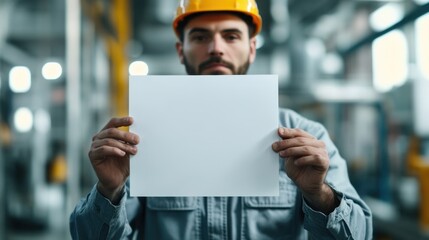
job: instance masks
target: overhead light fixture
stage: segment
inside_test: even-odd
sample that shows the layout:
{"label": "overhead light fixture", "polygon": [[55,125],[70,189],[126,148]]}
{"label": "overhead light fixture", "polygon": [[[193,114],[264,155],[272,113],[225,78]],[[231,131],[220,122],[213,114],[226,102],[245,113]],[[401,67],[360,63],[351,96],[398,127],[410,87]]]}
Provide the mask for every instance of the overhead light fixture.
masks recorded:
{"label": "overhead light fixture", "polygon": [[369,20],[370,21],[370,25],[374,30],[379,31],[383,30],[391,26],[396,23],[402,19],[404,15],[404,11],[402,5],[399,3],[388,3],[379,8],[372,13]]}
{"label": "overhead light fixture", "polygon": [[43,77],[47,80],[55,80],[60,78],[62,74],[62,67],[59,63],[55,62],[47,62],[42,68],[42,73]]}
{"label": "overhead light fixture", "polygon": [[30,69],[24,66],[16,66],[11,69],[9,73],[9,85],[11,90],[16,93],[24,93],[29,91],[31,87],[31,74]]}
{"label": "overhead light fixture", "polygon": [[148,75],[149,69],[148,64],[143,61],[133,61],[129,66],[129,73],[131,76],[142,75]]}
{"label": "overhead light fixture", "polygon": [[17,131],[23,133],[28,132],[32,129],[33,125],[33,117],[32,112],[27,108],[23,107],[18,109],[17,109],[15,113],[14,114],[14,125]]}

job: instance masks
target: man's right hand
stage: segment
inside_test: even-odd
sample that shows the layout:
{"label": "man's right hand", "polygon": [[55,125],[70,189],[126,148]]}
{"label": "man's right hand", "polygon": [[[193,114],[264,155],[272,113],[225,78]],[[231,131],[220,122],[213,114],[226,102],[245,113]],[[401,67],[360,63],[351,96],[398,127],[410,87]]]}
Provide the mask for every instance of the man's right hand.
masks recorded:
{"label": "man's right hand", "polygon": [[130,155],[135,155],[137,152],[137,145],[139,141],[138,135],[118,129],[120,127],[127,127],[133,124],[133,120],[131,117],[125,117],[121,118],[113,118],[107,123],[103,129],[92,138],[92,143],[91,148],[88,154],[89,158],[99,180],[97,187],[98,191],[104,196],[109,199],[115,204],[118,203],[121,197],[122,189],[129,175],[129,167]]}

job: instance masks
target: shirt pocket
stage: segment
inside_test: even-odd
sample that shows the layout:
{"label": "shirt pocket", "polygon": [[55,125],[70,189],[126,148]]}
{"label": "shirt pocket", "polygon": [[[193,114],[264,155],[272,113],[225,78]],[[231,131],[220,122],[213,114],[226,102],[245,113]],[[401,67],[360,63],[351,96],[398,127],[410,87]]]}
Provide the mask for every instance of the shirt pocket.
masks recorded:
{"label": "shirt pocket", "polygon": [[147,200],[147,205],[148,209],[152,210],[169,211],[180,211],[193,210],[197,209],[198,205],[198,201],[197,197],[149,197]]}
{"label": "shirt pocket", "polygon": [[145,239],[172,239],[170,240],[179,239],[199,239],[199,234],[201,227],[201,212],[199,206],[201,202],[198,197],[149,197],[147,200],[147,207],[145,231]]}
{"label": "shirt pocket", "polygon": [[300,218],[300,201],[297,200],[298,196],[296,185],[291,181],[282,170],[279,174],[279,196],[271,197],[243,197],[243,228],[242,232],[244,239],[296,239],[300,236],[302,220]]}

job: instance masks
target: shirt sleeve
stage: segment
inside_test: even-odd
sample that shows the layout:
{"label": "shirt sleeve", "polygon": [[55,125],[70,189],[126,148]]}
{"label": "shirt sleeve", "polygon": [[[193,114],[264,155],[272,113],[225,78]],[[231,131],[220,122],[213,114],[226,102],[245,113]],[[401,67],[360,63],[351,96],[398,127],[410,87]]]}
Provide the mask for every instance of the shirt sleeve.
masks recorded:
{"label": "shirt sleeve", "polygon": [[373,230],[372,219],[372,214],[369,208],[358,194],[353,186],[350,182],[346,162],[339,153],[336,147],[330,138],[326,129],[320,124],[307,119],[292,111],[284,111],[281,116],[282,122],[286,127],[301,128],[324,142],[326,146],[330,159],[330,163],[327,175],[325,181],[334,191],[340,199],[340,203],[338,207],[327,216],[321,212],[313,210],[303,199],[304,227],[309,233],[310,236],[316,239],[372,239]]}
{"label": "shirt sleeve", "polygon": [[[311,239],[372,239],[372,223],[371,216],[364,213],[365,209],[363,209],[352,200],[345,197],[337,195],[340,199],[340,205],[332,212],[328,215],[313,209],[303,200],[304,224],[304,228],[308,230]],[[365,222],[367,224],[360,224]]]}
{"label": "shirt sleeve", "polygon": [[113,205],[110,200],[101,195],[95,185],[89,194],[77,204],[70,217],[70,231],[72,239],[124,239],[131,234],[131,228],[128,222],[126,212],[125,203],[127,197],[125,187],[123,191],[123,197],[118,205]]}

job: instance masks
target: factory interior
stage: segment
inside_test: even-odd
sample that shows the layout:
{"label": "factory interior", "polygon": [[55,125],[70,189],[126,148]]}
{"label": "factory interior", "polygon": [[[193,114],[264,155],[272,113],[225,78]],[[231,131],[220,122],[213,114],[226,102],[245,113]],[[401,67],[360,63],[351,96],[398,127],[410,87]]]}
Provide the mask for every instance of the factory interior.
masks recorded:
{"label": "factory interior", "polygon": [[[176,39],[171,24],[177,5],[177,0],[0,0],[0,239],[71,239],[69,232],[69,217],[77,202],[88,193],[98,180],[87,157],[92,138],[112,116],[126,116],[128,112],[128,75],[183,75],[187,73],[177,57],[175,47]],[[347,163],[351,183],[372,210],[373,217],[374,239],[429,239],[429,0],[256,0],[264,23],[257,40],[257,57],[247,74],[277,74],[279,79],[279,106],[292,109],[304,116],[323,124]]]}

